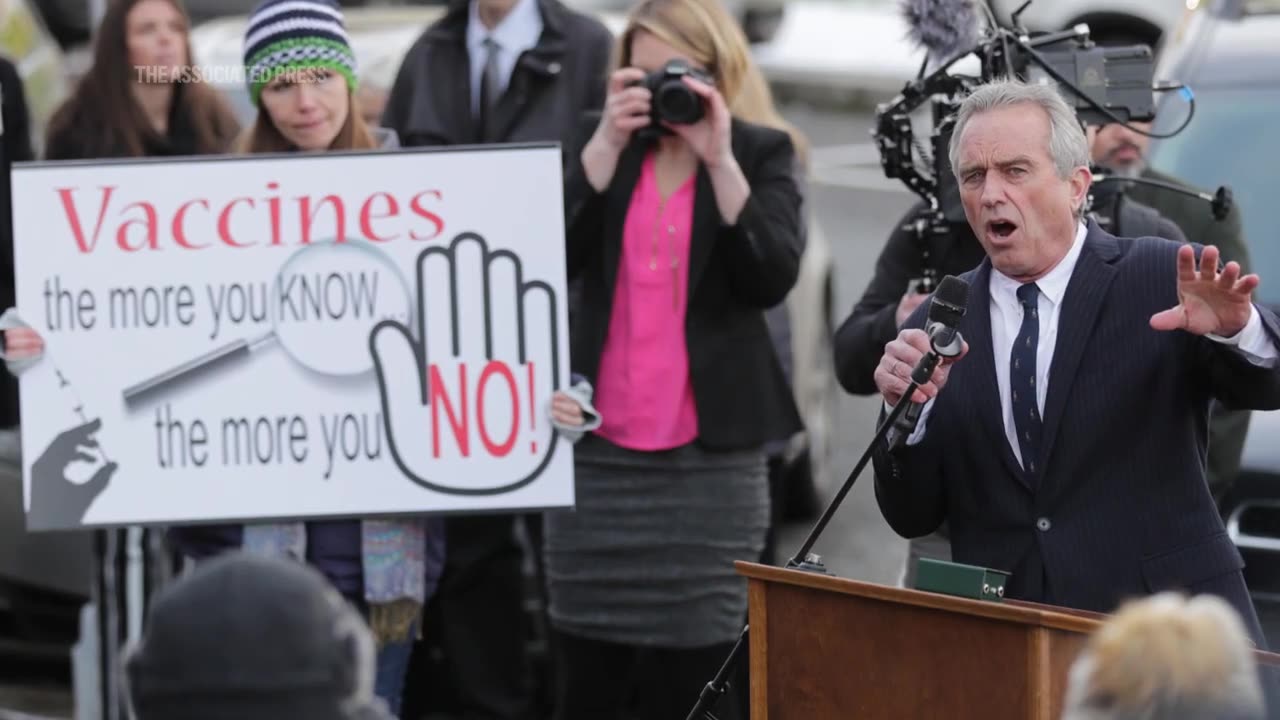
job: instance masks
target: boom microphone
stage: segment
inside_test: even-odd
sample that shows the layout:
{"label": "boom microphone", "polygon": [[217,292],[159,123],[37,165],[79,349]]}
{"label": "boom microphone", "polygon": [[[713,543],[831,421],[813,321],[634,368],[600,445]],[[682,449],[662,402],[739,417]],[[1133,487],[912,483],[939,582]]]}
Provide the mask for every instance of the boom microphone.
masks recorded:
{"label": "boom microphone", "polygon": [[[921,385],[928,382],[941,359],[957,357],[963,349],[963,339],[957,328],[967,309],[969,286],[968,282],[951,275],[944,277],[930,300],[926,329],[932,349],[922,357],[912,371],[911,379],[914,384]],[[902,445],[915,430],[924,404],[911,402],[906,410],[898,419],[888,439],[890,448]]]}
{"label": "boom microphone", "polygon": [[908,38],[926,50],[929,60],[941,61],[949,59],[961,52],[972,49],[977,43],[978,31],[978,20],[971,0],[901,0],[900,10],[909,27]]}

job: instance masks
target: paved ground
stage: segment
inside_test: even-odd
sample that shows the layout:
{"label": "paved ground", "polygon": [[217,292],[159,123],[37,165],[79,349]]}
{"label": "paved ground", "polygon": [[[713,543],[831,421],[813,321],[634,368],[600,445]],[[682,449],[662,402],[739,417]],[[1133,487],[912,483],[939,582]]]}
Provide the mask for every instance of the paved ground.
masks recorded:
{"label": "paved ground", "polygon": [[[868,134],[872,119],[867,113],[834,113],[798,105],[789,107],[787,117],[808,134],[814,145],[814,182],[810,190],[821,225],[832,246],[836,270],[836,323],[844,318],[871,278],[876,258],[892,226],[908,208],[914,198],[899,184],[885,179]],[[906,555],[906,544],[884,522],[875,503],[868,473],[864,473],[815,547],[830,571],[842,576],[882,583],[896,582]],[[836,407],[836,429],[831,477],[823,478],[828,496],[837,490],[873,436],[878,407],[877,399],[841,394]],[[788,527],[783,534],[779,552],[789,557],[809,533],[809,525]]]}

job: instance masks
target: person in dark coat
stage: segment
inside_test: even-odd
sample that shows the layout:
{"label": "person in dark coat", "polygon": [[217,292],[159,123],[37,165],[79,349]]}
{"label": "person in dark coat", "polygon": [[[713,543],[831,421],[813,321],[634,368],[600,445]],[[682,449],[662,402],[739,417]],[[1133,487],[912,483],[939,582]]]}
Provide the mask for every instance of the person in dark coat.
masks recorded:
{"label": "person in dark coat", "polygon": [[[13,163],[31,161],[34,155],[30,133],[30,120],[24,85],[16,67],[8,58],[0,57],[0,121],[3,134],[3,157],[0,166],[4,184],[0,191],[0,307],[13,307],[16,302],[16,281],[15,277],[10,172]],[[19,422],[18,386],[16,377],[8,373],[0,373],[0,429],[15,428]]]}

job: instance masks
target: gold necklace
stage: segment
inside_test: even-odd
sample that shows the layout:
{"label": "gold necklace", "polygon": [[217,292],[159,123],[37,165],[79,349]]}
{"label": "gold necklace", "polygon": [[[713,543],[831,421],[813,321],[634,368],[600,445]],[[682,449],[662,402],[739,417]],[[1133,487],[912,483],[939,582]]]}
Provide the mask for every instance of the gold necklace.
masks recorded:
{"label": "gold necklace", "polygon": [[[679,311],[680,292],[678,271],[679,267],[679,259],[674,248],[674,236],[677,228],[672,224],[666,224],[667,233],[667,251],[670,258],[669,264],[671,269],[673,294],[673,311]],[[651,257],[648,268],[652,271],[656,271],[658,266],[658,255],[659,235],[664,224],[663,217],[668,197],[662,197],[657,214],[654,220],[652,230]]]}

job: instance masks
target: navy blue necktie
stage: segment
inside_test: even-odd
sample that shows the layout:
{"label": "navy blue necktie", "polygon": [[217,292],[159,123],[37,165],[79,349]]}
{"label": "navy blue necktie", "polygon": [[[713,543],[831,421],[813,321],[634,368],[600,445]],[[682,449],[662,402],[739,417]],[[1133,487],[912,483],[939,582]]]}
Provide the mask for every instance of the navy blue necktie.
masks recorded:
{"label": "navy blue necktie", "polygon": [[1039,335],[1038,304],[1038,288],[1033,282],[1020,286],[1016,293],[1023,308],[1023,318],[1021,327],[1012,347],[1009,372],[1012,411],[1024,470],[1029,479],[1038,475],[1037,463],[1041,436],[1042,420],[1038,409],[1036,384],[1037,350]]}

